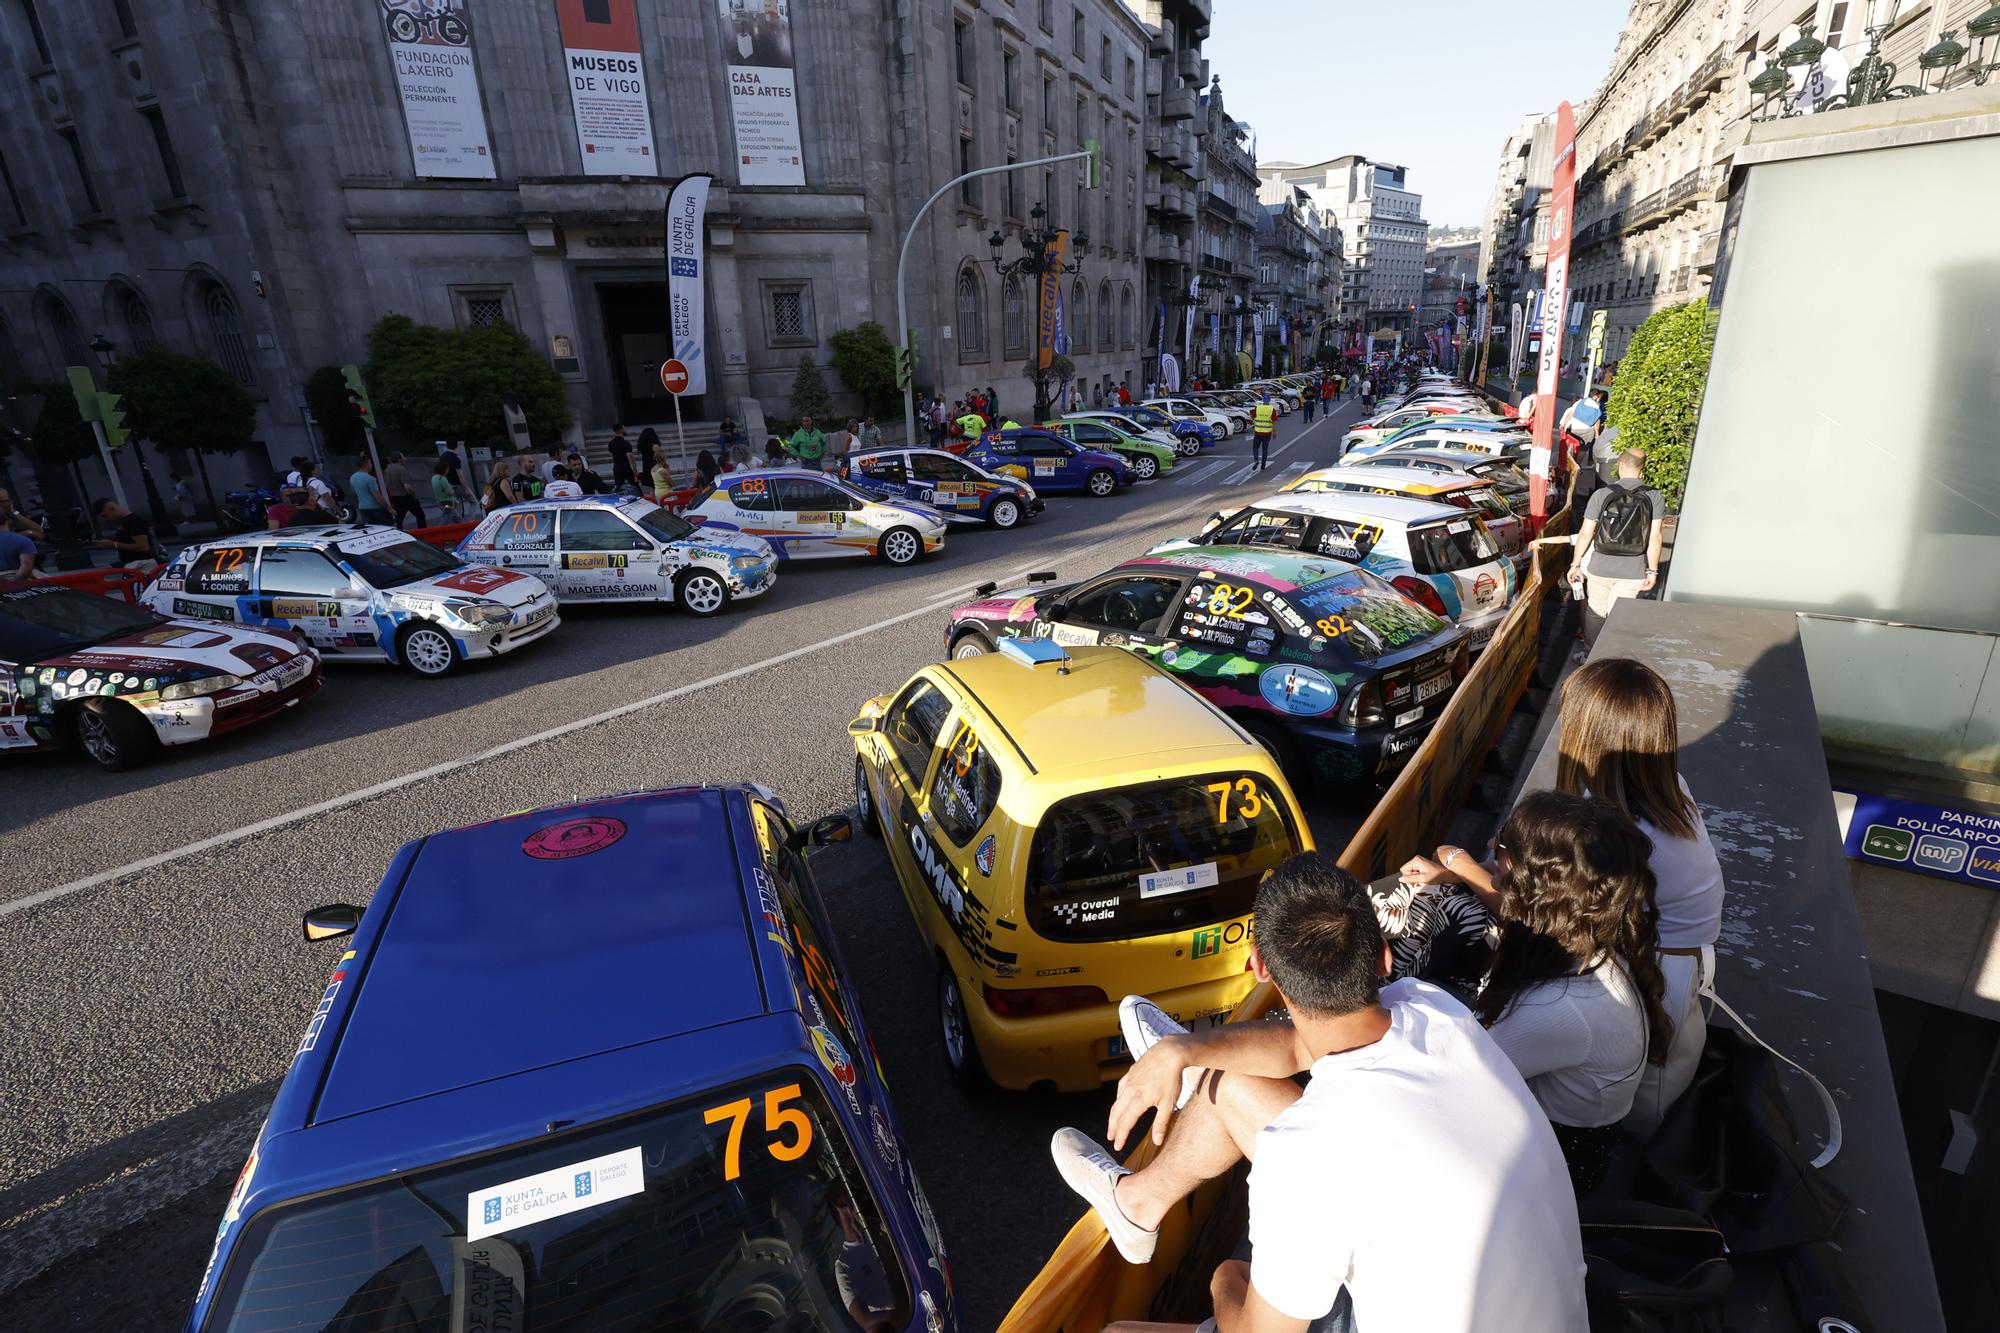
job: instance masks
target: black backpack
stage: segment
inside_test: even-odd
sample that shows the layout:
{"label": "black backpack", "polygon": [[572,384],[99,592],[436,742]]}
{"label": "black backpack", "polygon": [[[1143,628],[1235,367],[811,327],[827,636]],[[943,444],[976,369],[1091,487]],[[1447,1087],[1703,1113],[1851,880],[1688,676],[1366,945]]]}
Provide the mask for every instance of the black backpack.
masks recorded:
{"label": "black backpack", "polygon": [[1630,557],[1647,555],[1649,545],[1652,508],[1647,488],[1617,488],[1609,492],[1599,515],[1592,545],[1596,552],[1609,556]]}

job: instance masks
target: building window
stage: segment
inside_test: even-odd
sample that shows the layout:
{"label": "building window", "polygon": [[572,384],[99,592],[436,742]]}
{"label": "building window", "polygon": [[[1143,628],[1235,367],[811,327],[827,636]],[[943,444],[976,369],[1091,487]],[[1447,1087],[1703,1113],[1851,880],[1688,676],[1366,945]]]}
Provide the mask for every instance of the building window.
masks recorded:
{"label": "building window", "polygon": [[1008,111],[1019,114],[1021,110],[1021,93],[1019,73],[1020,59],[1018,51],[1010,47],[1003,51],[1003,89],[1004,105]]}
{"label": "building window", "polygon": [[818,344],[810,284],[797,282],[764,283],[767,326],[767,343],[772,347],[795,346],[813,346]]}
{"label": "building window", "polygon": [[1097,324],[1097,345],[1100,350],[1107,351],[1114,349],[1114,311],[1110,283],[1106,281],[1100,284],[1098,295]]}
{"label": "building window", "polygon": [[138,36],[136,24],[131,5],[129,0],[112,0],[112,7],[121,34],[124,38],[133,39]]}
{"label": "building window", "polygon": [[513,324],[509,311],[508,292],[504,290],[486,289],[454,289],[459,325],[463,329],[488,328],[502,323]]}
{"label": "building window", "polygon": [[[964,181],[961,186],[961,199],[963,206],[972,209],[979,209],[981,205],[980,181],[976,178]],[[961,175],[973,171],[973,142],[969,136],[961,136],[959,150],[959,171]]]}
{"label": "building window", "polygon": [[1080,9],[1073,14],[1072,25],[1072,47],[1073,55],[1081,60],[1086,54],[1086,18]]}
{"label": "building window", "polygon": [[170,198],[177,200],[187,198],[187,192],[180,165],[166,126],[162,111],[156,106],[141,111],[151,132],[168,185]]}
{"label": "building window", "polygon": [[1087,350],[1089,341],[1089,314],[1086,288],[1079,279],[1073,285],[1069,310],[1067,312],[1066,324],[1073,351],[1080,353]]}
{"label": "building window", "polygon": [[1053,32],[1053,0],[1039,0],[1039,26],[1046,32]]}
{"label": "building window", "polygon": [[[1006,216],[1017,221],[1023,217],[1022,192],[1022,173],[1018,171],[1010,171],[1004,175],[1005,187],[1004,194]],[[1007,160],[1010,167],[1018,163],[1018,154],[1010,151]]]}
{"label": "building window", "polygon": [[10,227],[25,228],[28,224],[23,203],[14,179],[4,157],[0,155],[0,187],[4,187],[11,218]]}
{"label": "building window", "polygon": [[73,315],[66,304],[54,296],[43,294],[42,301],[45,321],[56,345],[64,366],[90,366],[95,363],[86,343],[81,336]]}
{"label": "building window", "polygon": [[1136,96],[1136,62],[1134,58],[1128,55],[1125,60],[1125,70],[1124,89],[1126,97],[1130,99]]}
{"label": "building window", "polygon": [[31,37],[39,57],[40,65],[45,67],[53,64],[52,55],[47,36],[38,12],[36,0],[19,0],[30,31]]}
{"label": "building window", "polygon": [[68,148],[87,206],[88,213],[93,216],[100,214],[102,210],[98,194],[87,162],[82,151],[77,133],[73,128],[57,131]]}
{"label": "building window", "polygon": [[986,326],[983,287],[977,271],[969,266],[961,270],[957,285],[957,313],[960,356],[983,355],[986,350],[985,336]]}
{"label": "building window", "polygon": [[1003,327],[1005,352],[1010,358],[1025,355],[1027,343],[1026,299],[1022,279],[1016,274],[1007,279],[1003,293]]}
{"label": "building window", "polygon": [[1076,187],[1076,216],[1075,227],[1080,241],[1088,237],[1089,230],[1088,207],[1088,194],[1085,186],[1080,179]]}
{"label": "building window", "polygon": [[255,372],[235,302],[220,285],[210,284],[204,297],[203,308],[212,350],[218,363],[239,381],[247,385],[255,384]]}
{"label": "building window", "polygon": [[1046,76],[1043,83],[1042,106],[1042,119],[1044,132],[1052,135],[1057,131],[1056,110],[1056,79]]}
{"label": "building window", "polygon": [[968,87],[973,86],[973,38],[970,23],[959,21],[954,24],[954,56],[956,77],[959,83]]}
{"label": "building window", "polygon": [[1046,214],[1045,224],[1050,230],[1059,229],[1058,219],[1057,197],[1054,181],[1054,167],[1044,168],[1044,188],[1042,198]]}
{"label": "building window", "polygon": [[143,299],[135,292],[127,291],[120,301],[120,313],[126,328],[128,341],[134,353],[142,353],[158,345],[158,341],[150,311]]}
{"label": "building window", "polygon": [[1100,76],[1102,80],[1108,83],[1112,76],[1113,63],[1112,44],[1110,36],[1103,36],[1100,40]]}

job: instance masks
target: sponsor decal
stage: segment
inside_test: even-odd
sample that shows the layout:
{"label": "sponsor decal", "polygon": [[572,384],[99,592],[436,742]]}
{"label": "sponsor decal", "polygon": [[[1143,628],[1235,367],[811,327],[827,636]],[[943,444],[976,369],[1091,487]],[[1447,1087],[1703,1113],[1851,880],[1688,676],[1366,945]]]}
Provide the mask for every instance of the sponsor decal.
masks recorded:
{"label": "sponsor decal", "polygon": [[224,621],[235,621],[236,615],[232,608],[225,606],[176,597],[172,601],[172,614],[197,619]]}
{"label": "sponsor decal", "polygon": [[1333,711],[1338,703],[1338,691],[1327,675],[1313,667],[1287,664],[1266,669],[1259,677],[1259,693],[1275,710],[1294,716],[1321,716]]}
{"label": "sponsor decal", "polygon": [[838,1084],[845,1088],[851,1088],[855,1085],[857,1073],[854,1063],[842,1044],[829,1027],[820,1024],[812,1027],[811,1035],[817,1057]]}
{"label": "sponsor decal", "polygon": [[470,566],[434,580],[436,586],[470,593],[486,593],[526,577],[509,571],[483,566]]}
{"label": "sponsor decal", "polygon": [[1498,584],[1490,573],[1482,572],[1477,577],[1474,584],[1474,592],[1475,598],[1483,602],[1491,598],[1497,590]]}
{"label": "sponsor decal", "polygon": [[162,577],[155,582],[155,588],[160,591],[182,591],[185,585],[184,579],[180,577]]}
{"label": "sponsor decal", "polygon": [[1065,926],[1072,926],[1109,920],[1115,917],[1119,902],[1117,894],[1104,898],[1085,900],[1072,903],[1056,903],[1052,909]]}
{"label": "sponsor decal", "polygon": [[871,1132],[875,1148],[885,1167],[893,1174],[899,1170],[901,1157],[900,1146],[887,1121],[885,1114],[879,1106],[870,1106]]}
{"label": "sponsor decal", "polygon": [[629,556],[625,554],[601,553],[579,553],[562,555],[562,568],[574,570],[594,570],[613,569],[622,570],[628,567]]}
{"label": "sponsor decal", "polygon": [[327,1017],[344,981],[349,964],[356,958],[355,950],[348,950],[343,955],[330,977],[321,997],[312,1014],[295,1054],[296,1058],[314,1049]]}
{"label": "sponsor decal", "polygon": [[466,1240],[472,1241],[641,1193],[644,1189],[644,1157],[642,1148],[632,1147],[467,1193]]}
{"label": "sponsor decal", "polygon": [[979,845],[975,853],[975,864],[982,877],[990,877],[995,860],[997,845],[994,835],[989,834]]}
{"label": "sponsor decal", "polygon": [[543,860],[564,860],[591,854],[613,845],[625,836],[628,827],[620,820],[607,816],[593,816],[562,821],[545,827],[530,835],[522,844],[523,852],[533,858]]}
{"label": "sponsor decal", "polygon": [[1253,938],[1253,927],[1251,923],[1239,920],[1222,925],[1195,930],[1190,954],[1192,958],[1201,958],[1216,955],[1224,948],[1244,944]]}
{"label": "sponsor decal", "polygon": [[1217,863],[1209,862],[1167,871],[1142,874],[1138,879],[1141,899],[1148,899],[1214,887],[1220,882]]}
{"label": "sponsor decal", "polygon": [[294,619],[314,617],[336,617],[342,614],[341,604],[337,601],[320,601],[309,599],[287,598],[273,598],[270,614],[275,619]]}

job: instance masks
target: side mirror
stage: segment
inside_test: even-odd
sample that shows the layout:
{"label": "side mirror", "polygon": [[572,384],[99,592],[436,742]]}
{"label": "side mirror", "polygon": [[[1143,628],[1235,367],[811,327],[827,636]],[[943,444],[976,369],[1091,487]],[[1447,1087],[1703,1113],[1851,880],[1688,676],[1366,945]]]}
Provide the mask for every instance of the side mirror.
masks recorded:
{"label": "side mirror", "polygon": [[318,942],[352,934],[359,927],[363,909],[349,904],[331,904],[307,910],[303,916],[303,936],[307,942]]}
{"label": "side mirror", "polygon": [[861,736],[874,734],[880,730],[880,720],[879,716],[870,715],[858,717],[850,721],[847,727],[848,734],[852,736]]}
{"label": "side mirror", "polygon": [[1067,620],[1068,613],[1066,604],[1059,600],[1051,601],[1046,607],[1037,608],[1042,618],[1053,623],[1061,623]]}
{"label": "side mirror", "polygon": [[830,815],[820,819],[804,829],[795,830],[787,840],[787,845],[795,851],[818,849],[834,843],[851,841],[853,829],[851,820],[843,815]]}

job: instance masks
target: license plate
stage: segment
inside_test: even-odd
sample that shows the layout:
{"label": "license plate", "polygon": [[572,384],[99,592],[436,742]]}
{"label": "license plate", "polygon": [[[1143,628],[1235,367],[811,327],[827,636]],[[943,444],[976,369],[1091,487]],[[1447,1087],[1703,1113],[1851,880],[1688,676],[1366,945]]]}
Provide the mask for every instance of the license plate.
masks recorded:
{"label": "license plate", "polygon": [[1489,625],[1485,627],[1470,631],[1468,646],[1469,650],[1479,650],[1486,646],[1493,636],[1496,626]]}
{"label": "license plate", "polygon": [[281,668],[279,679],[280,688],[287,688],[300,682],[308,676],[312,667],[311,659],[302,656]]}
{"label": "license plate", "polygon": [[1418,684],[1416,694],[1417,701],[1421,703],[1447,691],[1451,685],[1451,677],[1447,675],[1440,675]]}
{"label": "license plate", "polygon": [[[1218,1027],[1227,1022],[1231,1010],[1200,1016],[1184,1024],[1190,1029],[1199,1030]],[[1107,1059],[1129,1059],[1129,1052],[1123,1034],[1119,1033],[1112,1036],[1108,1041]]]}
{"label": "license plate", "polygon": [[522,629],[533,628],[546,620],[554,613],[554,606],[550,604],[528,615],[522,623]]}

